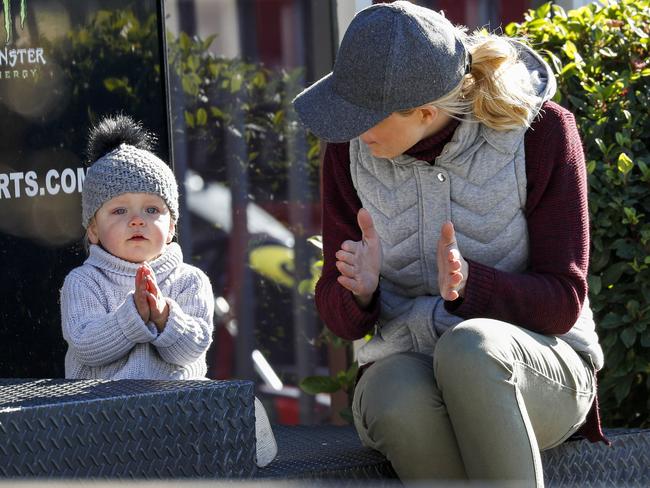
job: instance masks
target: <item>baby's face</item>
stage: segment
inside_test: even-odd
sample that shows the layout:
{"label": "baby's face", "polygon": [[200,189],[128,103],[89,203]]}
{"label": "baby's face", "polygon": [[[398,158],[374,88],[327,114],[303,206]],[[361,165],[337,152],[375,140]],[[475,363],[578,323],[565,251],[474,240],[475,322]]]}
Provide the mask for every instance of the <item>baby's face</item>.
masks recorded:
{"label": "baby's face", "polygon": [[164,201],[159,196],[146,193],[126,193],[115,197],[104,203],[96,213],[88,227],[87,233],[89,241],[94,244],[101,244],[105,250],[113,255],[129,262],[138,263],[154,259],[162,254],[165,247],[172,239],[175,227],[168,208]]}

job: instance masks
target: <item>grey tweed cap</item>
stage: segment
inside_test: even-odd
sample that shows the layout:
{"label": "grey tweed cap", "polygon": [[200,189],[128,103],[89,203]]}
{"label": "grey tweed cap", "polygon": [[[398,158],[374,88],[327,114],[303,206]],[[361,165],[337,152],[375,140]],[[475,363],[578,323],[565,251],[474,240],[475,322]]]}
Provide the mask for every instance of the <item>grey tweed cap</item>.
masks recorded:
{"label": "grey tweed cap", "polygon": [[175,177],[169,166],[151,152],[126,144],[125,143],[96,160],[86,173],[82,190],[82,225],[87,228],[91,219],[102,205],[110,199],[125,193],[151,193],[161,197],[169,209],[173,223],[178,220],[178,189]]}
{"label": "grey tweed cap", "polygon": [[470,56],[456,29],[445,17],[433,10],[419,6],[407,1],[398,1],[388,4],[377,4],[360,11],[354,18],[346,31],[338,52],[333,71],[299,94],[293,102],[300,119],[317,137],[330,142],[345,142],[357,137],[395,111],[410,109],[436,100],[448,93],[460,83],[469,66]]}

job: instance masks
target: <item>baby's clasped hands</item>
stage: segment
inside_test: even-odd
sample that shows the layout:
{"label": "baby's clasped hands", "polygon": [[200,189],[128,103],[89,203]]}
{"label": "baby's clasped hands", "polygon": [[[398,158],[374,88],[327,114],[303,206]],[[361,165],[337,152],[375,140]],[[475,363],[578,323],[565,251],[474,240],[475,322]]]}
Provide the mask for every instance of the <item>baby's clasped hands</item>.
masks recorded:
{"label": "baby's clasped hands", "polygon": [[144,322],[153,322],[159,332],[163,331],[169,315],[169,307],[165,298],[156,283],[154,272],[148,264],[145,263],[138,268],[135,279],[135,290],[134,297],[137,310]]}

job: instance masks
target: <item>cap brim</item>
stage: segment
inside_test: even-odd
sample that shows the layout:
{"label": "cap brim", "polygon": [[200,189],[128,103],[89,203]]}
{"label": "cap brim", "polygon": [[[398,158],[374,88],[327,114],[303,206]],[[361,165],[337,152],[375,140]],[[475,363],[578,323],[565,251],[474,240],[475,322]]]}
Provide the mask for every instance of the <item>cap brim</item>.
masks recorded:
{"label": "cap brim", "polygon": [[390,113],[373,111],[350,103],[335,93],[333,86],[332,73],[326,76],[299,94],[293,101],[295,109],[304,125],[318,137],[328,142],[347,142],[357,137],[390,115]]}

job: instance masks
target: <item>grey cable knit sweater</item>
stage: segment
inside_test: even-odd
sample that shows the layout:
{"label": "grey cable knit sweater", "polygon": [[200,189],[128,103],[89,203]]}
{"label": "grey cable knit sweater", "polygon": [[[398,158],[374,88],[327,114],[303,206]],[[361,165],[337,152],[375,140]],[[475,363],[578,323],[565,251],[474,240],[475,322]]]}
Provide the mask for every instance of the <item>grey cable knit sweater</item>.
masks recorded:
{"label": "grey cable knit sweater", "polygon": [[207,372],[205,354],[212,340],[214,298],[208,277],[200,269],[184,263],[181,248],[175,243],[171,243],[160,257],[149,263],[155,274],[157,283],[169,305],[169,318],[163,331],[159,334],[153,323],[144,323],[138,313],[133,298],[136,271],[140,265],[119,259],[95,245],[91,246],[89,256],[85,263],[68,274],[61,290],[62,333],[68,345],[65,363],[65,378],[113,379],[203,379]]}

